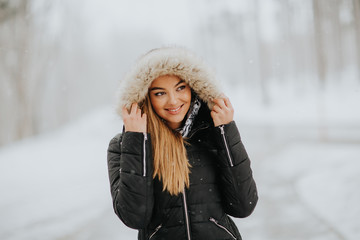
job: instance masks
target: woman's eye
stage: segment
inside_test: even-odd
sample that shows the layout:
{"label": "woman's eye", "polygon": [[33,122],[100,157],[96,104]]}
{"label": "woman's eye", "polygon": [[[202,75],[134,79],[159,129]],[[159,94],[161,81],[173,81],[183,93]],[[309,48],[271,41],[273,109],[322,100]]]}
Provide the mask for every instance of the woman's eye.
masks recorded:
{"label": "woman's eye", "polygon": [[185,85],[178,87],[178,89],[176,90],[180,91],[186,88],[186,86]]}
{"label": "woman's eye", "polygon": [[158,92],[153,95],[157,96],[161,96],[165,94],[164,92]]}

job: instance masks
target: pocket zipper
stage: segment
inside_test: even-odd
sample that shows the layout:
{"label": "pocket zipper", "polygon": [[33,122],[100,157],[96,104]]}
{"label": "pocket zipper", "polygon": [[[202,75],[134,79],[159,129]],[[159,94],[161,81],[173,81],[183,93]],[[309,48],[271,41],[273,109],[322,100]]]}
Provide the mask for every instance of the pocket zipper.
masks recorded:
{"label": "pocket zipper", "polygon": [[153,233],[149,236],[149,240],[159,231],[162,226],[162,224],[160,224],[160,225],[156,227]]}
{"label": "pocket zipper", "polygon": [[221,136],[222,134],[223,139],[226,149],[227,154],[231,168],[232,167],[234,166],[232,160],[229,149],[225,136],[224,125],[220,125],[219,127],[221,131]]}
{"label": "pocket zipper", "polygon": [[143,146],[143,175],[145,178],[146,174],[146,145],[147,137],[147,133],[143,133],[144,137]]}
{"label": "pocket zipper", "polygon": [[235,240],[236,240],[236,238],[227,228],[223,226],[215,219],[211,217],[208,219],[215,224],[215,225],[224,230]]}

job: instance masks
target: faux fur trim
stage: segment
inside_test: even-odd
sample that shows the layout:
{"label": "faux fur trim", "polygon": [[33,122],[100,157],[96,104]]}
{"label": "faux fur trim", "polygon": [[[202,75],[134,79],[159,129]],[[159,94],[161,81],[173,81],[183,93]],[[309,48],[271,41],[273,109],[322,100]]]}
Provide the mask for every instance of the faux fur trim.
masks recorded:
{"label": "faux fur trim", "polygon": [[117,93],[118,97],[117,112],[121,117],[122,107],[125,105],[129,110],[133,102],[141,103],[145,98],[152,81],[161,76],[166,75],[175,75],[186,82],[208,106],[211,110],[213,106],[212,100],[221,96],[220,84],[216,81],[214,72],[209,67],[205,65],[203,61],[191,52],[183,48],[175,47],[167,47],[152,50],[141,57],[136,63],[130,72],[125,77],[121,83]]}

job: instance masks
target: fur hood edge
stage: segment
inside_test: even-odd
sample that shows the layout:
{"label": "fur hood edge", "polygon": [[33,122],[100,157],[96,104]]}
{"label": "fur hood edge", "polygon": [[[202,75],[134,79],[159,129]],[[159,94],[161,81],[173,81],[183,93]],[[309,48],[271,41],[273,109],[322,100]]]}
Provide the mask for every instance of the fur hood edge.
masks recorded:
{"label": "fur hood edge", "polygon": [[140,103],[145,99],[152,81],[161,76],[166,75],[174,75],[185,81],[196,94],[207,104],[211,110],[213,106],[212,99],[218,98],[222,95],[219,83],[216,81],[214,72],[199,58],[189,51],[183,48],[175,47],[167,47],[152,50],[141,57],[137,61],[130,72],[125,77],[121,83],[118,90],[117,95],[118,102],[116,108],[117,112],[121,117],[122,107],[125,105],[129,110],[133,102]]}

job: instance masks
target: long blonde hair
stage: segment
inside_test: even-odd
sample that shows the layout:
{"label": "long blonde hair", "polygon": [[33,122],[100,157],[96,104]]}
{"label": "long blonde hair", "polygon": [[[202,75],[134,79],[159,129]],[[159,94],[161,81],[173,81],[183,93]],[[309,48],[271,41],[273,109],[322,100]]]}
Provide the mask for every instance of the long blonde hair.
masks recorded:
{"label": "long blonde hair", "polygon": [[184,140],[181,134],[167,126],[165,122],[156,114],[152,107],[149,95],[147,95],[142,105],[142,109],[147,115],[147,131],[150,133],[152,145],[153,161],[153,178],[158,177],[163,184],[163,191],[167,190],[172,195],[177,195],[187,187],[188,188],[190,183],[189,178],[190,168],[191,166],[188,161],[186,151],[184,144],[188,144]]}

